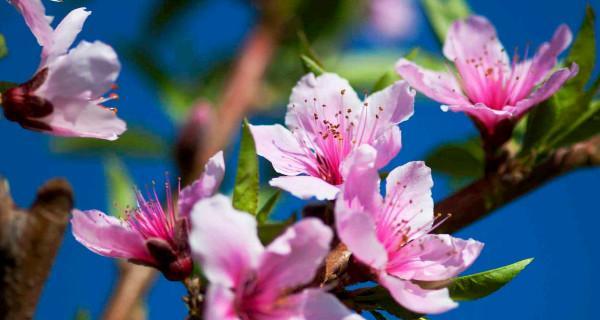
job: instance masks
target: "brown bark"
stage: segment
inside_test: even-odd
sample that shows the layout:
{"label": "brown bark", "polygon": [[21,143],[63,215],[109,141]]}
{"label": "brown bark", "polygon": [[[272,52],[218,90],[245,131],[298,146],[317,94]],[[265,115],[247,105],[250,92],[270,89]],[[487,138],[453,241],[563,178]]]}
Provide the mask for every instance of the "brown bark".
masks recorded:
{"label": "brown bark", "polygon": [[10,195],[7,180],[0,179],[0,319],[32,319],[43,286],[49,274],[55,257],[60,246],[73,204],[73,197],[71,189],[67,182],[59,179],[51,180],[41,187],[33,204],[29,209],[23,209],[16,207]]}
{"label": "brown bark", "polygon": [[435,204],[435,212],[446,214],[451,213],[452,217],[435,230],[436,233],[453,233],[469,225],[519,197],[557,177],[579,168],[600,165],[600,135],[587,141],[565,148],[559,149],[547,157],[544,161],[530,169],[520,165],[513,159],[497,172],[488,175],[476,181],[445,199]]}

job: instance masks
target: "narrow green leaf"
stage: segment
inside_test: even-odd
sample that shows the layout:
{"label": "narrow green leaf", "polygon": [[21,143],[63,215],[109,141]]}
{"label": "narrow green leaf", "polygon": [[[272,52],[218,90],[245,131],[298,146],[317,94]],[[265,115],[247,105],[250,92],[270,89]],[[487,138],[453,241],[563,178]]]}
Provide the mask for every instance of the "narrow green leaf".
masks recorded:
{"label": "narrow green leaf", "polygon": [[441,44],[445,39],[447,31],[453,22],[459,19],[463,19],[469,16],[471,12],[465,0],[422,0],[423,7],[429,22],[429,23]]}
{"label": "narrow green leaf", "polygon": [[588,3],[583,21],[581,26],[565,60],[564,66],[569,66],[573,63],[577,63],[579,70],[577,75],[563,87],[567,89],[566,91],[581,91],[589,80],[592,74],[594,68],[596,53],[595,22],[595,14],[593,9]]}
{"label": "narrow green leaf", "polygon": [[450,176],[453,178],[475,178],[482,175],[484,168],[484,154],[480,142],[478,138],[472,138],[466,141],[446,144],[438,147],[427,156],[425,161],[433,170]]}
{"label": "narrow green leaf", "polygon": [[298,35],[300,47],[300,54],[305,56],[312,60],[314,63],[322,69],[324,69],[324,66],[320,59],[312,47],[304,31],[298,31]]}
{"label": "narrow green leaf", "polygon": [[74,316],[74,320],[91,320],[92,318],[91,314],[90,314],[89,310],[85,309],[79,308],[76,312]]}
{"label": "narrow green leaf", "polygon": [[590,104],[590,108],[585,113],[581,115],[579,119],[571,124],[569,127],[562,131],[562,135],[558,137],[552,145],[556,147],[559,147],[568,145],[585,140],[594,136],[595,135],[600,134],[600,100],[595,100]]}
{"label": "narrow green leaf", "polygon": [[378,311],[374,310],[370,311],[370,312],[376,320],[386,320],[386,317]]}
{"label": "narrow green leaf", "polygon": [[104,169],[106,180],[108,193],[109,207],[109,212],[114,216],[121,218],[123,218],[126,211],[136,206],[136,201],[133,183],[125,166],[120,159],[114,156],[109,156],[104,161]]}
{"label": "narrow green leaf", "polygon": [[466,301],[479,299],[487,296],[498,290],[511,281],[515,277],[528,265],[533,261],[533,258],[529,258],[512,264],[495,269],[471,275],[456,278],[448,288],[452,299],[458,301]]}
{"label": "narrow green leaf", "polygon": [[159,159],[165,157],[168,153],[167,143],[159,136],[144,129],[134,127],[128,129],[117,141],[108,141],[96,139],[78,138],[53,138],[51,141],[51,149],[54,153],[82,156],[89,156],[93,157],[117,154],[127,156],[142,158],[150,158]]}
{"label": "narrow green leaf", "polygon": [[447,70],[446,60],[442,57],[435,54],[427,51],[419,47],[414,47],[404,58],[411,61],[424,68],[437,71],[443,70]]}
{"label": "narrow green leaf", "polygon": [[377,81],[373,88],[373,92],[376,92],[382,90],[391,85],[402,78],[393,70],[389,70],[383,74]]}
{"label": "narrow green leaf", "polygon": [[1,33],[0,36],[0,59],[1,59],[8,55],[8,50],[4,36]]}
{"label": "narrow green leaf", "polygon": [[258,226],[258,236],[262,243],[266,245],[273,241],[276,237],[283,233],[284,230],[291,225],[291,221],[279,222],[274,222],[264,223]]}
{"label": "narrow green leaf", "polygon": [[274,208],[281,194],[281,190],[274,190],[268,198],[263,204],[258,211],[257,215],[257,219],[259,223],[263,223],[267,221],[269,216]]}
{"label": "narrow green leaf", "polygon": [[380,286],[375,287],[358,289],[348,293],[352,298],[353,302],[357,304],[361,309],[371,312],[381,310],[385,311],[401,319],[410,320],[422,319],[422,315],[413,312],[403,307],[396,302],[386,289]]}
{"label": "narrow green leaf", "polygon": [[233,194],[233,206],[237,209],[256,215],[257,211],[259,194],[259,174],[258,161],[254,139],[250,131],[248,121],[245,119],[242,125],[240,148],[237,165],[238,167]]}
{"label": "narrow green leaf", "polygon": [[306,55],[301,55],[300,58],[306,72],[311,72],[317,76],[318,76],[326,72],[319,64]]}

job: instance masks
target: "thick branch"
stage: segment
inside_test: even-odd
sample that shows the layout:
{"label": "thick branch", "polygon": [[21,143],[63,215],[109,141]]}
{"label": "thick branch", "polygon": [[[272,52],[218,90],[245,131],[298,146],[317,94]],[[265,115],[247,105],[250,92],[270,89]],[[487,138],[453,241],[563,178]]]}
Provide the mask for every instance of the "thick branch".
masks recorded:
{"label": "thick branch", "polygon": [[55,257],[60,246],[73,204],[73,198],[71,188],[65,180],[51,180],[39,189],[36,199],[30,209],[24,210],[16,207],[9,193],[8,183],[0,178],[0,319],[29,319],[33,318],[38,299],[44,284],[49,274]]}
{"label": "thick branch", "polygon": [[484,217],[495,210],[509,203],[519,197],[555,178],[570,171],[584,167],[600,165],[600,135],[587,141],[569,147],[557,150],[544,161],[532,169],[526,169],[516,163],[510,164],[496,173],[490,174],[483,178],[478,180],[435,205],[435,213],[451,213],[453,217],[436,229],[436,233],[453,233]]}

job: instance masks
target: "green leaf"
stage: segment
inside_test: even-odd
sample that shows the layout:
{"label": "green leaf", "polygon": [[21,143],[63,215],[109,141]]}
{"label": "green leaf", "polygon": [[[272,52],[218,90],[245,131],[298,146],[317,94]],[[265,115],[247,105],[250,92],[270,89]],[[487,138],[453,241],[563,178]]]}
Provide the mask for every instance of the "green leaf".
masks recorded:
{"label": "green leaf", "polygon": [[124,218],[125,213],[136,206],[136,199],[132,180],[125,166],[118,157],[112,156],[106,158],[104,161],[104,170],[106,179],[109,203],[109,211],[112,215],[120,218]]}
{"label": "green leaf", "polygon": [[281,190],[274,190],[267,199],[262,205],[258,211],[257,215],[257,219],[259,223],[260,224],[266,222],[270,214],[274,208],[281,194]]}
{"label": "green leaf", "polygon": [[51,141],[51,149],[54,153],[82,156],[88,156],[95,157],[116,154],[133,157],[161,159],[169,154],[167,144],[161,137],[144,129],[134,127],[129,129],[115,141],[109,141],[96,139],[82,138],[53,138]]}
{"label": "green leaf", "polygon": [[237,167],[238,166],[233,194],[233,205],[236,209],[256,215],[257,211],[259,194],[259,170],[255,144],[253,137],[250,131],[248,121],[245,119],[242,125],[242,129],[239,153]]}
{"label": "green leaf", "polygon": [[0,60],[8,55],[8,50],[4,36],[1,33],[0,35]]}
{"label": "green leaf", "polygon": [[453,300],[460,301],[467,301],[479,299],[487,296],[498,290],[511,281],[515,277],[528,265],[533,261],[533,258],[529,258],[503,267],[471,275],[456,278],[449,286],[450,295]]}
{"label": "green leaf", "polygon": [[385,73],[378,79],[373,88],[373,92],[376,92],[382,90],[391,85],[402,78],[393,70],[389,70]]}
{"label": "green leaf", "polygon": [[441,44],[445,39],[447,31],[451,25],[455,20],[467,18],[471,13],[471,12],[465,0],[422,0],[423,7],[429,22],[429,23]]}
{"label": "green leaf", "polygon": [[317,62],[313,60],[309,57],[303,54],[300,57],[302,63],[306,72],[311,72],[317,76],[321,75],[326,72]]}
{"label": "green leaf", "polygon": [[4,93],[5,91],[14,87],[18,86],[18,84],[16,83],[10,82],[0,81],[0,93]]}
{"label": "green leaf", "polygon": [[91,320],[92,318],[91,314],[90,314],[89,310],[85,309],[79,308],[76,312],[74,316],[74,320]]}
{"label": "green leaf", "polygon": [[472,138],[463,142],[445,144],[438,147],[427,156],[425,161],[432,170],[448,175],[454,178],[475,178],[482,175],[484,168],[484,155],[479,138]]}
{"label": "green leaf", "polygon": [[276,237],[283,233],[283,231],[293,223],[293,218],[288,221],[280,222],[272,222],[264,223],[258,226],[258,236],[262,243],[266,245],[273,241]]}
{"label": "green leaf", "polygon": [[594,68],[596,54],[595,21],[595,14],[593,9],[588,3],[586,10],[584,19],[567,57],[566,57],[564,65],[569,66],[573,63],[577,63],[579,70],[577,75],[563,87],[567,90],[562,91],[575,91],[580,93],[590,79]]}
{"label": "green leaf", "polygon": [[303,31],[298,31],[298,35],[300,48],[300,54],[305,56],[311,60],[319,67],[324,70],[324,66],[320,59],[312,47],[306,35]]}
{"label": "green leaf", "polygon": [[420,66],[424,68],[432,70],[437,71],[447,70],[446,60],[442,57],[418,47],[414,47],[404,58],[411,61]]}
{"label": "green leaf", "polygon": [[559,147],[572,144],[578,142],[583,141],[600,133],[600,100],[595,100],[590,104],[590,108],[584,113],[574,122],[562,132],[563,134],[557,138],[553,144],[554,146]]}

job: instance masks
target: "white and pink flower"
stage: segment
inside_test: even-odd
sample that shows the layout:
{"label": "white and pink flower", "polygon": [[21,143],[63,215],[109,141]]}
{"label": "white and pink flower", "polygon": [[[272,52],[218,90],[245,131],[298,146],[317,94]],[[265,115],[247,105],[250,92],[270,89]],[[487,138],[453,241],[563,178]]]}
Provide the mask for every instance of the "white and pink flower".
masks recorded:
{"label": "white and pink flower", "polygon": [[110,46],[98,41],[92,43],[83,41],[73,49],[69,49],[90,13],[83,8],[79,8],[70,12],[54,30],[50,25],[52,18],[45,15],[45,9],[40,0],[11,0],[10,2],[22,15],[38,42],[42,46],[41,63],[31,80],[7,91],[2,94],[2,106],[6,118],[19,123],[22,127],[59,136],[82,137],[89,137],[110,140],[114,140],[126,130],[126,124],[116,116],[116,109],[103,106],[106,101],[116,98],[115,94],[104,96],[113,87],[120,71],[120,64],[116,53]]}
{"label": "white and pink flower", "polygon": [[426,286],[426,282],[437,282],[451,279],[470,266],[478,256],[484,244],[474,240],[464,240],[441,234],[429,234],[443,219],[436,222],[430,190],[433,184],[429,168],[422,162],[410,162],[391,171],[387,177],[385,199],[380,194],[380,182],[376,167],[376,150],[369,146],[363,146],[354,152],[348,164],[343,170],[347,179],[337,200],[335,210],[337,231],[340,238],[347,246],[355,258],[371,268],[379,283],[388,289],[393,298],[404,307],[418,313],[429,314],[441,313],[455,307],[456,303],[450,299],[447,288],[431,289]]}
{"label": "white and pink flower", "polygon": [[123,220],[103,213],[97,210],[82,211],[75,209],[71,221],[74,238],[95,253],[108,257],[126,259],[132,262],[154,267],[161,271],[168,280],[181,280],[190,275],[193,266],[188,243],[189,223],[189,216],[194,204],[201,199],[212,196],[217,192],[222,180],[225,171],[223,155],[220,151],[209,160],[201,177],[192,184],[180,191],[176,209],[171,198],[171,190],[167,182],[166,187],[166,208],[164,209],[155,192],[149,196],[150,200],[146,200],[138,190],[137,195],[138,207],[131,212],[127,212]]}
{"label": "white and pink flower", "polygon": [[292,91],[285,120],[287,129],[280,125],[272,125],[250,126],[256,143],[257,153],[271,162],[275,170],[285,176],[271,179],[270,184],[290,192],[300,198],[334,199],[344,181],[341,168],[348,155],[359,146],[367,144],[380,151],[376,160],[377,169],[385,166],[401,149],[401,134],[397,124],[409,118],[413,113],[415,94],[404,81],[399,81],[361,101],[347,81],[334,74],[328,73],[318,76],[311,73],[303,77]]}
{"label": "white and pink flower", "polygon": [[501,124],[506,121],[513,124],[531,108],[550,97],[569,79],[577,74],[578,68],[574,63],[568,68],[563,68],[553,71],[557,63],[557,56],[568,47],[572,39],[571,30],[565,25],[561,25],[556,31],[551,41],[542,44],[533,58],[520,61],[516,54],[511,62],[504,48],[498,39],[495,28],[486,18],[479,16],[472,16],[466,19],[454,22],[448,31],[443,50],[445,57],[454,63],[457,72],[449,71],[438,72],[425,69],[405,59],[400,59],[396,66],[397,72],[417,90],[430,98],[443,104],[443,109],[466,113],[477,121],[483,135],[494,135]]}
{"label": "white and pink flower", "polygon": [[306,218],[290,227],[266,247],[260,242],[257,233],[257,223],[254,217],[247,213],[235,210],[228,198],[222,195],[217,195],[197,203],[191,213],[192,229],[189,240],[193,257],[199,262],[206,277],[210,283],[206,297],[204,320],[286,320],[290,319],[307,320],[357,320],[362,318],[349,310],[333,296],[322,289],[306,288],[313,279],[328,253],[333,236],[332,231],[319,220],[315,218]]}

